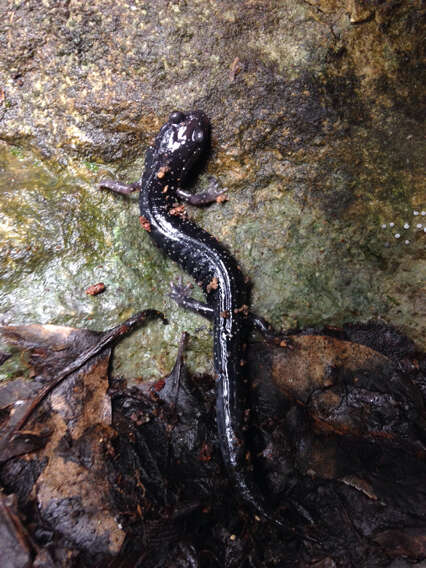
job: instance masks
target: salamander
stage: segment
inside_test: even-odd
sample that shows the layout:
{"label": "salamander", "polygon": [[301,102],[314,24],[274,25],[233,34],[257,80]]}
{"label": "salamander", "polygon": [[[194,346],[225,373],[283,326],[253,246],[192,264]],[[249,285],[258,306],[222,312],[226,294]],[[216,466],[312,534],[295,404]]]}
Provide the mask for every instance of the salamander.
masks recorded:
{"label": "salamander", "polygon": [[140,223],[157,245],[201,286],[207,299],[205,314],[213,320],[214,346],[214,365],[216,376],[216,410],[218,434],[221,452],[228,474],[245,502],[264,517],[281,526],[281,522],[271,515],[263,497],[248,470],[243,432],[247,393],[246,377],[244,371],[244,350],[252,321],[248,315],[249,291],[241,270],[233,256],[214,237],[187,218],[180,201],[199,205],[213,201],[221,194],[216,190],[193,195],[181,189],[208,149],[210,137],[210,124],[204,113],[200,111],[181,112],[175,111],[161,128],[153,146],[148,149],[141,181],[129,186],[109,180],[100,185],[121,193],[127,193],[140,188]]}

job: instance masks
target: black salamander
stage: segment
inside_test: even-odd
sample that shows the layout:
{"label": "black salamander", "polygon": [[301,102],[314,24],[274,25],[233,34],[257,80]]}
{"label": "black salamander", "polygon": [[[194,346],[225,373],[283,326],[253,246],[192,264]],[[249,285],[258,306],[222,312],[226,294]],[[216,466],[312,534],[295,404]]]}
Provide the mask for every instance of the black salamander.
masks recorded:
{"label": "black salamander", "polygon": [[[264,500],[247,471],[247,463],[243,432],[246,391],[244,372],[244,350],[251,323],[261,328],[263,320],[255,321],[248,314],[248,289],[240,269],[231,254],[211,235],[186,218],[179,201],[184,201],[197,205],[214,201],[221,194],[216,189],[194,195],[182,191],[181,187],[208,147],[210,137],[208,120],[202,111],[181,112],[175,111],[170,116],[168,122],[163,125],[152,147],[147,152],[144,170],[141,181],[129,186],[110,180],[103,182],[101,186],[125,194],[140,188],[140,223],[160,248],[194,278],[204,291],[208,305],[187,305],[213,320],[214,330],[214,363],[217,381],[216,411],[218,432],[223,459],[229,475],[245,502],[264,517],[282,526],[268,511]],[[181,305],[192,302],[181,297]],[[174,296],[179,296],[179,288],[174,287]]]}

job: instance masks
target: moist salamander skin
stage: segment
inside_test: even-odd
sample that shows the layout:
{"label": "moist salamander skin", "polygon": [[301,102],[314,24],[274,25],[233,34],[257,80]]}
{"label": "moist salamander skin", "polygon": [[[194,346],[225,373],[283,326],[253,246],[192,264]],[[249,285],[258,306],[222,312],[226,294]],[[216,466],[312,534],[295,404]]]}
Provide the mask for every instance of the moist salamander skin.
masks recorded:
{"label": "moist salamander skin", "polygon": [[262,497],[247,471],[246,450],[244,444],[243,428],[247,386],[244,375],[244,350],[249,329],[247,316],[248,290],[239,266],[227,250],[211,235],[186,218],[185,214],[179,206],[179,191],[188,176],[209,148],[210,129],[208,120],[202,111],[179,112],[175,110],[161,129],[153,145],[147,152],[144,170],[140,184],[141,191],[139,200],[142,225],[160,248],[194,278],[204,291],[209,305],[214,310],[214,362],[216,377],[216,409],[218,433],[222,455],[227,470],[243,499],[257,512],[280,525],[267,511]]}

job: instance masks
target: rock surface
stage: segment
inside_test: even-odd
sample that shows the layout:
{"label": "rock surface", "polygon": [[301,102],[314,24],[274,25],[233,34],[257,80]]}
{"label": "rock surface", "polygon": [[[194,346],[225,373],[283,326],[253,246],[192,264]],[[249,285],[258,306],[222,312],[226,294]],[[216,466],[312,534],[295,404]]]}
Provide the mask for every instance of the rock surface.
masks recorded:
{"label": "rock surface", "polygon": [[[188,361],[194,370],[207,370],[211,364],[211,343],[208,323],[175,308],[167,296],[169,282],[179,271],[157,251],[139,226],[136,200],[116,197],[95,190],[98,179],[113,175],[133,182],[141,173],[144,151],[172,109],[203,108],[213,125],[213,153],[196,189],[204,187],[210,174],[228,189],[229,201],[192,214],[196,220],[229,246],[252,281],[254,309],[278,326],[289,327],[381,319],[398,327],[419,343],[423,333],[421,296],[426,202],[422,202],[424,146],[421,118],[421,23],[424,12],[421,1],[403,0],[398,2],[314,0],[233,2],[99,1],[0,1],[0,200],[1,270],[0,309],[4,323],[52,323],[104,329],[140,309],[150,307],[164,310],[171,323],[168,327],[155,324],[142,331],[144,351],[138,333],[123,343],[116,365],[117,373],[145,378],[165,375],[175,354],[181,328],[198,336],[189,342]],[[105,293],[90,298],[83,291],[96,282],[105,282]]]}

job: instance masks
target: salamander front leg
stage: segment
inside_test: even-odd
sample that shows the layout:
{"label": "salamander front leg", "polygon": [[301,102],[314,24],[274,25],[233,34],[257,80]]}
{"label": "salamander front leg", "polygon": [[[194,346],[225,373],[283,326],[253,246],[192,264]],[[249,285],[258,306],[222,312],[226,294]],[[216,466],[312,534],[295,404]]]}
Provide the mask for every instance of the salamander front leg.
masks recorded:
{"label": "salamander front leg", "polygon": [[107,179],[101,181],[98,186],[99,189],[108,189],[116,193],[124,195],[128,195],[136,191],[140,191],[141,187],[140,182],[135,182],[131,184],[125,184],[111,179]]}
{"label": "salamander front leg", "polygon": [[214,179],[210,178],[209,184],[209,188],[205,191],[200,193],[192,194],[188,192],[178,189],[176,191],[178,198],[185,202],[195,206],[203,206],[214,202],[218,202],[226,200],[225,194],[228,189],[219,190],[218,186],[218,182]]}

